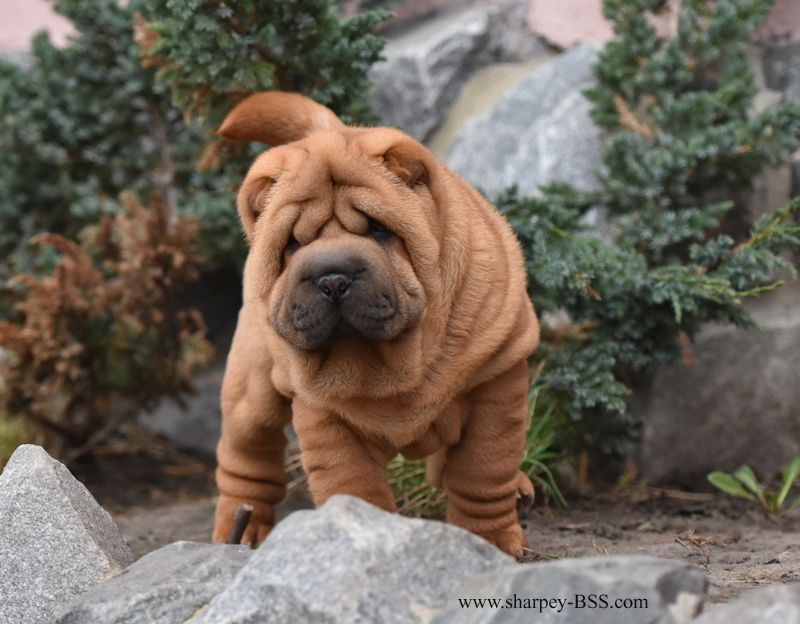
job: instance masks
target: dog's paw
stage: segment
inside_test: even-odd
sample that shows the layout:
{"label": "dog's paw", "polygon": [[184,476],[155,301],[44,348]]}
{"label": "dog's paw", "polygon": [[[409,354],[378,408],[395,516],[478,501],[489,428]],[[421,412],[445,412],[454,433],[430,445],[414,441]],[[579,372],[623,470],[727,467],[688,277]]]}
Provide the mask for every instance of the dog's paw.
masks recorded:
{"label": "dog's paw", "polygon": [[519,470],[517,484],[517,512],[520,517],[524,516],[533,507],[535,500],[535,490],[532,483],[526,474]]}
{"label": "dog's paw", "polygon": [[527,540],[521,525],[515,524],[507,528],[483,534],[482,537],[506,553],[518,559],[522,557],[527,546]]}
{"label": "dog's paw", "polygon": [[253,507],[247,527],[246,527],[239,543],[254,547],[264,541],[274,525],[274,513],[271,505],[266,503],[253,500],[221,495],[217,503],[212,543],[228,543],[235,523],[236,510],[243,504],[247,504]]}

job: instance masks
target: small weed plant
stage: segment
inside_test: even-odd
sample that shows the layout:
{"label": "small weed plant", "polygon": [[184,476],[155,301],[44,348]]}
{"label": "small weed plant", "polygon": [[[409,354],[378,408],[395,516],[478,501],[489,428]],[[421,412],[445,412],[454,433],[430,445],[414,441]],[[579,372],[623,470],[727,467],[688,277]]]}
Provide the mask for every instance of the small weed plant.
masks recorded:
{"label": "small weed plant", "polygon": [[800,508],[800,495],[796,496],[790,503],[786,503],[790,493],[794,487],[800,485],[800,456],[797,456],[786,464],[783,470],[781,483],[778,489],[774,491],[766,489],[757,479],[753,470],[747,465],[742,466],[732,473],[717,471],[711,472],[707,477],[710,483],[728,495],[756,502],[767,512],[772,515],[776,515],[786,510]]}

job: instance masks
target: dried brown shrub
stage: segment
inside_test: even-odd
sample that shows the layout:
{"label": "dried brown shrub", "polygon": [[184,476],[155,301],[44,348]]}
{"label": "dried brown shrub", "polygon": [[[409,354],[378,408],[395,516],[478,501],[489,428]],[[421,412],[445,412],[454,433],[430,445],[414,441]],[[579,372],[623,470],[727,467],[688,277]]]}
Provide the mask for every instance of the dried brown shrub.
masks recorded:
{"label": "dried brown shrub", "polygon": [[108,425],[112,406],[124,416],[151,406],[164,395],[176,397],[190,389],[189,375],[211,355],[203,321],[197,310],[179,308],[175,297],[183,285],[197,278],[200,260],[194,245],[196,226],[192,218],[173,219],[167,206],[156,197],[145,207],[128,193],[121,198],[126,210],[117,216],[104,218],[98,225],[85,232],[80,245],[54,233],[33,237],[32,244],[54,248],[60,255],[53,272],[47,275],[19,274],[6,285],[14,299],[15,319],[0,322],[0,343],[7,350],[0,363],[0,412],[19,415],[35,427],[39,440],[56,453],[85,444],[96,431]]}

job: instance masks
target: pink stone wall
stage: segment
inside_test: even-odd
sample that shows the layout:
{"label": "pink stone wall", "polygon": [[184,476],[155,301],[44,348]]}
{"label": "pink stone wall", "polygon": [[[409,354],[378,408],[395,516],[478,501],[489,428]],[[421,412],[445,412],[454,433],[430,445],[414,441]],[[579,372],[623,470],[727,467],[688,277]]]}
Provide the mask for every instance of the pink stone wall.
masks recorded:
{"label": "pink stone wall", "polygon": [[[532,30],[558,47],[567,48],[582,42],[603,43],[612,36],[611,28],[602,15],[601,0],[529,0],[530,5],[529,18]],[[47,29],[56,44],[63,44],[72,31],[68,21],[55,14],[47,0],[0,0],[0,50],[18,51],[27,49],[30,38],[36,31]],[[800,41],[800,0],[777,0],[766,23],[759,31],[760,38],[781,36]],[[467,0],[410,0],[396,9],[398,14],[392,25],[415,19],[432,10],[441,9],[450,5],[464,4]],[[669,28],[667,21],[659,25],[660,29]],[[350,0],[355,5],[358,0]]]}
{"label": "pink stone wall", "polygon": [[[28,49],[31,36],[41,30],[48,30],[55,45],[63,45],[73,30],[69,21],[54,13],[49,2],[45,0],[0,0],[0,51],[22,51]],[[425,17],[430,14],[450,7],[468,4],[472,1],[480,2],[482,0],[407,0],[393,9],[395,17],[380,26],[381,30],[392,29]],[[361,0],[347,0],[344,5],[346,14],[351,14],[358,10]]]}
{"label": "pink stone wall", "polygon": [[552,44],[562,48],[568,48],[580,43],[602,43],[610,39],[613,33],[610,24],[603,18],[600,0],[530,0],[529,22],[532,30]]}
{"label": "pink stone wall", "polygon": [[17,51],[26,50],[29,46],[29,42],[32,35],[41,30],[48,30],[53,41],[58,45],[65,43],[67,38],[73,31],[69,21],[54,13],[49,2],[45,0],[0,0],[0,50]]}
{"label": "pink stone wall", "polygon": [[759,31],[759,35],[762,39],[775,36],[787,37],[795,41],[800,40],[800,0],[777,0],[765,24]]}
{"label": "pink stone wall", "polygon": [[[580,43],[604,43],[612,37],[612,28],[602,15],[602,0],[530,0],[529,19],[532,30],[552,44],[561,48],[567,48]],[[800,40],[800,0],[777,0],[766,22],[758,32],[758,37],[762,39],[778,36],[787,37],[794,40]],[[660,32],[667,32],[674,27],[668,15],[658,21],[657,26]],[[672,4],[679,4],[681,0],[672,0]]]}

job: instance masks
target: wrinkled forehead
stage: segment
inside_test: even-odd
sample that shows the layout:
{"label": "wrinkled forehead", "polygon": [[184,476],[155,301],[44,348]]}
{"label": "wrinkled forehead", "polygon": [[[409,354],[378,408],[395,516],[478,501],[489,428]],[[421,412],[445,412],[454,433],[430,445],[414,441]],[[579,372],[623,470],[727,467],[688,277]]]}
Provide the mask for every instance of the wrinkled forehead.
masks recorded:
{"label": "wrinkled forehead", "polygon": [[295,202],[302,201],[315,194],[329,193],[333,187],[374,186],[376,173],[380,177],[379,157],[365,152],[362,141],[358,141],[369,130],[349,129],[349,132],[318,132],[304,139],[291,144],[274,148],[262,155],[264,172],[276,181],[281,192],[275,196],[285,202]]}
{"label": "wrinkled forehead", "polygon": [[[427,184],[410,187],[388,168],[384,156],[402,134],[395,130],[349,128],[345,131],[321,131],[299,141],[271,149],[260,156],[253,165],[242,188],[257,194],[259,216],[255,224],[251,264],[259,266],[262,276],[273,276],[265,281],[266,289],[280,273],[282,250],[292,234],[303,244],[311,242],[334,216],[344,228],[355,233],[367,233],[367,217],[373,218],[389,229],[403,241],[417,274],[425,281],[437,274],[442,233],[438,206]],[[262,183],[268,190],[263,198],[255,191]]]}
{"label": "wrinkled forehead", "polygon": [[300,141],[270,150],[258,158],[259,174],[275,179],[275,183],[267,200],[269,210],[275,217],[276,211],[289,210],[295,213],[294,235],[302,244],[311,240],[325,223],[334,217],[348,230],[362,234],[367,229],[367,216],[391,220],[386,226],[404,229],[401,223],[391,218],[385,208],[387,204],[403,204],[403,192],[408,192],[383,165],[381,155],[371,155],[359,139],[365,137],[370,130],[349,128],[350,132],[319,132]]}

